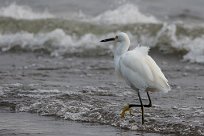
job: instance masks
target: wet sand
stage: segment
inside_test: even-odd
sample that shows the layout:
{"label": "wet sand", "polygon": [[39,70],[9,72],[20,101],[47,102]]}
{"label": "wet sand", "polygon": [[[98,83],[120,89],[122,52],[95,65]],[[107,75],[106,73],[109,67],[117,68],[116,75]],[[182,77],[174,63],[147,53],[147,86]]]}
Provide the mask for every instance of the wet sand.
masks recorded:
{"label": "wet sand", "polygon": [[[0,121],[1,125],[0,130],[1,135],[58,135],[108,135],[119,135],[123,136],[130,135],[190,135],[204,135],[204,85],[204,69],[203,65],[197,64],[191,64],[186,62],[182,62],[180,56],[170,55],[159,55],[158,52],[152,51],[151,54],[167,77],[172,88],[172,91],[168,93],[151,93],[153,107],[145,109],[146,126],[141,126],[140,109],[134,109],[132,113],[136,116],[131,118],[128,114],[126,119],[121,121],[119,118],[119,113],[123,105],[127,103],[136,103],[138,102],[136,93],[129,88],[123,81],[117,80],[114,74],[113,62],[111,57],[81,58],[72,57],[68,58],[54,58],[47,56],[43,56],[35,54],[23,53],[24,54],[9,53],[0,55],[0,82],[1,86],[0,91],[0,104],[1,108],[0,117]],[[70,115],[66,116],[64,114],[60,114],[53,111],[49,111],[49,106],[46,113],[43,108],[39,109],[33,109],[29,107],[34,103],[43,101],[46,103],[50,103],[49,99],[53,99],[60,94],[70,91],[85,94],[77,98],[71,98],[82,102],[86,104],[91,104],[96,107],[104,113],[100,113],[100,119],[85,114],[85,118],[76,118],[77,122],[71,121],[76,119]],[[35,89],[40,89],[45,91],[38,94],[30,93]],[[62,100],[68,102],[70,96],[66,96],[66,100],[64,94]],[[146,95],[143,93],[144,102],[147,102]],[[20,111],[32,112],[34,114],[24,113]],[[9,107],[11,111],[5,110],[5,107]],[[56,117],[62,117],[67,119],[56,119]],[[36,113],[46,116],[37,116]],[[45,90],[51,90],[48,94]],[[35,88],[30,87],[31,83]],[[27,111],[26,106],[30,108]],[[47,116],[56,116],[54,117],[45,117]],[[105,110],[102,108],[109,108]],[[90,122],[88,123],[81,123],[83,122]]]}
{"label": "wet sand", "polygon": [[132,132],[113,127],[106,125],[102,125],[94,123],[88,123],[69,121],[53,117],[46,117],[28,113],[14,113],[6,111],[1,109],[0,114],[0,119],[1,117],[0,124],[0,135],[3,136],[56,136],[97,136],[99,135],[104,136],[108,136],[133,135],[138,133],[132,131]]}

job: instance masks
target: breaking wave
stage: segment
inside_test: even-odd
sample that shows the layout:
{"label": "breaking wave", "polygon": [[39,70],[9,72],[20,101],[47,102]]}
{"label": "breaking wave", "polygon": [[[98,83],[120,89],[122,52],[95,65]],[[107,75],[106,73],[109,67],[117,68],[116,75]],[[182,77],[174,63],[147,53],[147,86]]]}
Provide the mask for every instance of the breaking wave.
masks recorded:
{"label": "breaking wave", "polygon": [[[139,11],[138,7],[130,4],[124,5],[113,10],[106,11],[95,17],[87,17],[84,15],[80,21],[76,20],[60,19],[46,11],[42,13],[36,12],[27,6],[20,6],[13,2],[10,6],[0,8],[0,52],[6,53],[15,52],[19,53],[31,52],[46,54],[55,57],[66,57],[71,55],[76,56],[93,56],[94,57],[111,55],[112,43],[102,44],[99,41],[105,38],[115,36],[116,32],[121,31],[125,32],[129,35],[131,42],[131,49],[138,45],[148,46],[164,53],[170,53],[183,55],[183,60],[198,63],[204,63],[204,26],[188,26],[184,24],[170,24],[161,22],[153,16],[144,14]],[[123,120],[121,120],[119,115],[120,109],[123,105],[127,95],[130,97],[132,92],[121,89],[114,89],[106,87],[100,87],[86,86],[73,88],[65,83],[65,86],[58,88],[54,85],[45,86],[42,84],[25,84],[18,83],[14,84],[2,84],[0,87],[1,101],[0,105],[6,106],[16,111],[38,113],[42,115],[55,116],[70,120],[101,123],[128,129],[133,130],[165,134],[190,135],[203,135],[203,120],[204,112],[203,107],[169,107],[167,108],[153,105],[152,112],[144,113],[148,118],[146,123],[142,126],[140,120],[135,120],[135,117],[140,118],[141,116],[137,110],[133,110],[134,117],[130,116]],[[44,70],[59,70],[61,78],[55,78],[53,79],[62,81],[66,72],[74,73],[83,69],[93,71],[101,67],[96,67],[94,62],[92,66],[84,66],[84,64],[76,61],[78,64],[67,66],[67,61],[65,67],[60,63],[52,63],[55,67],[46,67],[46,65],[34,64],[22,67],[16,67],[16,70],[24,70],[31,67],[35,72],[32,71],[29,76],[46,76]],[[100,69],[107,69],[110,67],[105,67],[108,61],[101,61],[96,63],[105,66]],[[83,76],[89,77],[88,73],[80,74],[80,82]],[[80,70],[74,66],[79,64]],[[198,97],[199,100],[203,100],[203,97]],[[174,112],[169,112],[169,110],[174,110]],[[70,59],[79,59],[74,57]],[[50,60],[44,60],[46,63]],[[15,81],[19,80],[17,76]],[[114,99],[120,97],[123,99]],[[108,96],[107,100],[104,96]]]}
{"label": "breaking wave", "polygon": [[128,4],[118,7],[117,9],[106,11],[95,17],[88,18],[85,17],[79,21],[56,18],[48,12],[41,13],[35,12],[29,7],[25,6],[20,6],[12,2],[12,4],[6,7],[2,7],[0,10],[0,33],[0,48],[2,52],[13,51],[19,51],[44,52],[49,54],[52,56],[60,56],[73,55],[84,56],[110,55],[112,45],[108,46],[103,46],[99,41],[103,38],[107,37],[107,35],[114,36],[114,33],[120,31],[127,32],[130,37],[132,46],[136,47],[139,42],[141,45],[153,47],[167,53],[175,53],[183,55],[183,59],[187,61],[199,63],[204,63],[204,39],[203,41],[204,33],[204,26],[190,26],[180,23],[170,24],[158,21],[155,17],[146,15],[140,12],[136,5]]}
{"label": "breaking wave", "polygon": [[[80,12],[79,14],[75,13],[72,14],[75,14],[69,17],[66,19],[70,19],[74,20],[76,19],[82,21],[95,23],[104,24],[123,24],[142,23],[155,23],[160,22],[154,16],[150,15],[146,15],[140,12],[137,6],[132,4],[126,4],[124,5],[119,7],[113,10],[109,10],[94,17],[90,17],[89,15],[85,15],[84,13]],[[6,7],[2,7],[0,10],[0,16],[5,17],[9,17],[17,19],[26,19],[31,20],[38,19],[55,18],[53,17],[57,18],[57,16],[52,15],[52,14],[45,10],[45,11],[41,13],[42,12],[33,11],[33,9],[31,7],[23,5],[17,5],[16,3],[12,3]]]}
{"label": "breaking wave", "polygon": [[137,6],[132,4],[126,4],[117,8],[117,9],[105,11],[105,12],[91,19],[91,22],[103,23],[104,24],[123,24],[140,23],[158,23],[159,21],[154,16],[150,15],[146,15],[140,12]]}
{"label": "breaking wave", "polygon": [[47,11],[41,12],[43,13],[34,11],[28,6],[22,5],[17,5],[16,3],[12,3],[6,7],[2,7],[0,10],[0,16],[7,17],[9,17],[17,19],[26,19],[30,20],[37,19],[49,18],[53,18],[54,16]]}
{"label": "breaking wave", "polygon": [[[24,51],[34,51],[32,52],[39,51],[37,52],[43,51],[48,53],[52,56],[61,56],[63,55],[75,53],[82,54],[89,50],[93,51],[102,48],[100,49],[105,49],[105,47],[103,48],[100,46],[98,42],[100,38],[98,36],[91,34],[86,34],[82,36],[78,37],[74,35],[68,35],[61,29],[56,29],[52,31],[47,33],[37,33],[37,34],[25,32],[21,32],[13,34],[8,34],[0,35],[0,47],[3,52],[10,51],[19,51],[17,50]],[[99,51],[97,55],[101,54]],[[97,54],[92,53],[95,55]]]}
{"label": "breaking wave", "polygon": [[[41,32],[33,33],[24,31],[15,33],[0,34],[0,47],[1,51],[5,52],[12,51],[19,51],[42,52],[47,53],[53,56],[64,56],[68,55],[87,56],[93,56],[110,55],[112,46],[111,43],[105,46],[99,42],[102,38],[109,37],[106,35],[114,36],[114,33],[96,34],[94,30],[92,32],[83,34],[72,34],[66,33],[66,30],[57,28],[53,30],[48,32]],[[204,41],[203,39],[204,35],[202,34],[196,37],[192,35],[186,35],[186,32],[182,34],[179,29],[181,29],[180,26],[164,24],[159,26],[161,27],[156,31],[154,30],[155,35],[151,35],[151,31],[141,34],[137,34],[133,31],[126,30],[130,37],[131,43],[132,48],[137,46],[137,42],[145,46],[149,46],[152,48],[156,48],[163,52],[168,53],[176,53],[183,54],[183,59],[187,61],[200,63],[204,63]],[[184,27],[185,31],[192,31],[193,27],[189,30]],[[142,31],[145,31],[145,29],[149,29],[144,27]],[[152,27],[156,27],[151,25],[150,25]]]}

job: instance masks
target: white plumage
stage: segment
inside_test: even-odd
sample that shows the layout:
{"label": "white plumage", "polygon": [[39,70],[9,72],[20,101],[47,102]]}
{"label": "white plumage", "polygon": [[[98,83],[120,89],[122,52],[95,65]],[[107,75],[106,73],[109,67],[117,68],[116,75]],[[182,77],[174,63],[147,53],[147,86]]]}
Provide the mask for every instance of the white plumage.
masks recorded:
{"label": "white plumage", "polygon": [[140,90],[146,90],[147,88],[152,91],[159,91],[168,92],[170,89],[168,82],[164,75],[161,71],[157,64],[155,62],[148,54],[148,48],[146,47],[138,47],[131,51],[129,51],[121,55],[119,59],[119,63],[116,65],[115,66],[121,76],[125,79],[128,84],[132,86],[132,85]]}
{"label": "white plumage", "polygon": [[[120,31],[115,38],[111,38],[103,40],[100,42],[115,41],[115,45],[113,49],[114,57],[115,70],[117,74],[125,80],[131,88],[137,91],[140,102],[140,105],[136,104],[127,104],[123,109],[121,113],[121,117],[124,117],[126,112],[129,111],[131,107],[141,107],[142,115],[142,124],[144,124],[144,107],[151,107],[152,105],[150,97],[149,92],[153,92],[158,91],[166,92],[170,91],[170,87],[167,80],[159,67],[152,58],[148,54],[149,48],[147,47],[136,47],[134,50],[128,51],[128,49],[130,45],[130,41],[128,35],[125,33],[121,32]],[[140,90],[142,91],[146,91],[149,100],[149,104],[148,105],[144,105],[142,101],[142,99],[140,95]]]}
{"label": "white plumage", "polygon": [[128,51],[129,45],[129,39],[127,35],[127,34],[120,32],[117,36],[118,41],[116,44],[113,52],[114,52],[115,69],[118,74],[132,87],[136,88],[140,90],[145,90],[153,92],[156,91],[160,91],[167,92],[170,90],[170,86],[168,85],[168,81],[165,77],[161,70],[152,58],[148,54],[149,49],[148,47],[140,46],[136,47],[134,50]]}

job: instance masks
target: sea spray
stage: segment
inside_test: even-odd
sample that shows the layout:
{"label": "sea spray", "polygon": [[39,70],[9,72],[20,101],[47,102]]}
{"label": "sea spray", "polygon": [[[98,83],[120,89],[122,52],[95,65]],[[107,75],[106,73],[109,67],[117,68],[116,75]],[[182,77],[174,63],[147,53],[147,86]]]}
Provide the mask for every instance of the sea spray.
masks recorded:
{"label": "sea spray", "polygon": [[91,22],[95,22],[101,24],[99,23],[106,24],[124,24],[141,23],[158,23],[159,21],[154,16],[150,15],[146,15],[140,12],[137,6],[132,4],[125,4],[113,10],[109,10],[104,12],[97,16],[90,19]]}
{"label": "sea spray", "polygon": [[204,63],[204,48],[203,43],[204,27],[200,25],[186,25],[182,23],[173,23],[169,24],[161,21],[150,15],[145,15],[141,13],[136,5],[126,4],[115,9],[106,11],[94,17],[85,17],[80,20],[72,20],[59,18],[55,17],[48,12],[39,13],[33,11],[29,6],[20,6],[12,2],[9,6],[1,8],[0,27],[0,48],[2,52],[14,51],[18,52],[20,50],[32,52],[41,52],[50,54],[52,56],[68,56],[72,55],[81,56],[92,56],[111,55],[112,42],[104,47],[99,41],[107,35],[113,36],[119,31],[127,32],[131,40],[131,50],[139,44],[153,48],[156,48],[165,53],[174,53],[183,55],[183,59],[191,62]]}
{"label": "sea spray", "polygon": [[31,20],[36,19],[49,18],[53,18],[54,16],[47,11],[46,10],[42,12],[36,12],[32,10],[29,6],[22,5],[18,5],[15,3],[11,3],[11,4],[5,7],[1,7],[0,10],[0,16],[5,17],[11,17],[17,19],[26,19]]}

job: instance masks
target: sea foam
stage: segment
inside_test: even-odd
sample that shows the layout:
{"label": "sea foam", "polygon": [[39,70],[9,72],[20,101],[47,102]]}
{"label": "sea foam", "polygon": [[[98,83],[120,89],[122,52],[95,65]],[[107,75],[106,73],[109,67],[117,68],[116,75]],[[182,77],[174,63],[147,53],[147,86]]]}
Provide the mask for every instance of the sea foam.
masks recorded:
{"label": "sea foam", "polygon": [[35,19],[52,18],[55,16],[51,14],[47,11],[46,10],[41,13],[42,12],[37,12],[32,10],[29,6],[21,5],[17,5],[16,3],[12,3],[6,7],[2,7],[0,10],[0,16],[7,17],[11,17],[17,19],[26,19],[31,20]]}
{"label": "sea foam", "polygon": [[[104,45],[98,42],[106,37],[112,37],[116,34],[110,33],[103,35],[98,35],[91,33],[87,33],[83,35],[74,35],[65,33],[65,31],[61,29],[56,29],[49,32],[29,33],[31,32],[21,32],[4,34],[0,34],[0,49],[4,52],[9,51],[14,49],[17,50],[23,50],[32,52],[35,51],[40,51],[40,50],[48,52],[52,56],[62,56],[72,54],[79,54],[95,56],[100,55],[111,54],[111,50],[113,47],[113,43],[107,43],[107,45]],[[133,49],[137,44],[137,40],[140,40],[140,45],[145,46],[150,46],[151,48],[156,47],[161,50],[164,50],[168,53],[178,52],[182,51],[187,53],[183,57],[184,60],[191,62],[204,63],[204,39],[203,41],[204,36],[194,38],[192,37],[184,36],[180,37],[176,36],[176,29],[175,25],[167,25],[158,32],[156,36],[143,35],[139,37],[135,35],[134,36],[131,32],[127,32],[130,38],[131,44],[130,49]],[[164,43],[163,40],[168,40]]]}
{"label": "sea foam", "polygon": [[108,24],[124,24],[141,23],[158,23],[159,21],[154,16],[150,15],[146,15],[141,12],[140,11],[136,5],[130,4],[125,4],[113,10],[108,10],[91,19],[89,19],[93,22]]}
{"label": "sea foam", "polygon": [[[45,33],[41,32],[36,34],[27,32],[20,32],[12,34],[0,34],[0,49],[4,52],[11,50],[17,47],[23,50],[32,51],[30,52],[37,50],[39,51],[41,49],[50,52],[51,56],[60,56],[69,53],[84,52],[82,51],[89,50],[99,48],[100,45],[99,42],[101,38],[100,37],[93,34],[88,33],[82,36],[78,37],[78,36],[66,34],[62,29],[55,29],[55,30]],[[109,47],[105,46],[101,48],[107,48]]]}
{"label": "sea foam", "polygon": [[[87,15],[82,12],[81,12],[78,14],[74,14],[74,18],[73,16],[67,17],[65,19],[79,20],[83,22],[83,21],[88,22],[103,24],[123,24],[142,23],[157,23],[159,22],[157,18],[152,15],[148,15],[141,13],[137,6],[129,3],[118,7],[117,8],[112,10],[108,10],[94,17],[90,17],[90,15]],[[17,19],[26,19],[30,20],[39,19],[54,18],[58,18],[46,10],[42,12],[38,12],[34,10],[30,7],[26,5],[19,5],[15,3],[11,3],[11,4],[5,7],[0,8],[0,16],[7,17],[9,17]]]}

